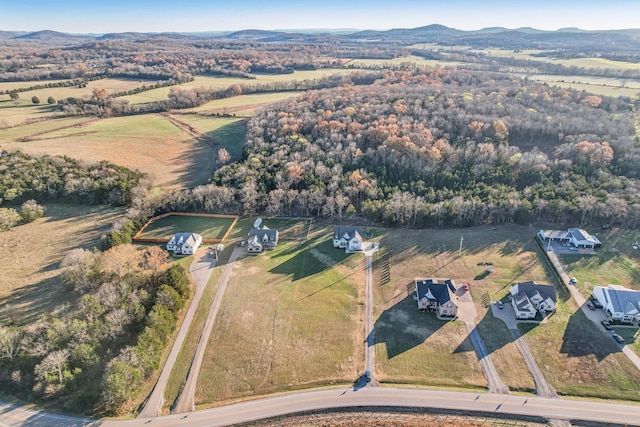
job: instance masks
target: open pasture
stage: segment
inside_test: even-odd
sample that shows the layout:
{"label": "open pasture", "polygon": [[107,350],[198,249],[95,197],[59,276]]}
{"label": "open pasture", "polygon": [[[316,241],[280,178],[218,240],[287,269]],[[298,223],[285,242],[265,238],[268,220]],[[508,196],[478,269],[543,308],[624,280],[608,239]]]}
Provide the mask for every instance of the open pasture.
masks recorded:
{"label": "open pasture", "polygon": [[195,214],[191,215],[169,215],[150,221],[148,224],[136,237],[142,239],[158,239],[167,241],[175,234],[181,232],[192,232],[202,235],[203,239],[222,239],[234,224],[237,217],[204,216]]}
{"label": "open pasture", "polygon": [[275,250],[255,256],[249,255],[236,261],[208,346],[196,389],[196,406],[206,406],[231,399],[333,384],[350,384],[362,373],[364,332],[363,319],[364,258],[357,254],[349,255],[332,247],[330,229],[316,229],[306,242],[282,241]]}
{"label": "open pasture", "polygon": [[263,107],[275,102],[297,97],[302,91],[288,91],[284,92],[279,92],[255,94],[243,95],[211,101],[198,107],[182,110],[186,112],[192,112],[204,114],[224,114],[247,115],[252,115],[247,113]]}
{"label": "open pasture", "polygon": [[60,263],[71,249],[80,248],[90,249],[94,246],[98,246],[101,235],[106,234],[115,220],[124,214],[123,210],[102,206],[67,205],[61,204],[46,204],[46,212],[44,217],[31,223],[17,226],[8,231],[0,232],[0,310],[0,324],[15,323],[21,325],[28,324],[46,314],[54,314],[56,309],[63,304],[69,302],[69,296],[59,276],[60,272],[59,267]]}
{"label": "open pasture", "polygon": [[191,127],[201,134],[214,145],[215,148],[225,148],[231,156],[231,161],[236,161],[241,159],[247,130],[247,123],[246,119],[225,117],[207,116],[196,114],[175,114],[175,118]]}
{"label": "open pasture", "polygon": [[443,66],[453,66],[462,64],[461,62],[455,61],[450,61],[430,60],[417,56],[412,55],[405,57],[400,57],[392,59],[354,59],[346,63],[345,66],[349,67],[350,65],[364,67],[373,67],[378,66],[383,67],[398,66],[404,63],[414,64],[423,67],[435,67],[436,65]]}
{"label": "open pasture", "polygon": [[[193,81],[184,83],[178,86],[183,88],[204,87],[223,89],[235,84],[251,85],[253,84],[283,82],[296,80],[300,81],[317,79],[330,76],[336,74],[347,74],[353,72],[353,70],[345,69],[335,69],[330,68],[326,69],[296,71],[290,74],[252,74],[256,79],[211,75],[206,75],[196,76]],[[133,104],[152,102],[167,99],[170,88],[166,87],[151,90],[134,95],[125,96],[121,98],[127,100]]]}
{"label": "open pasture", "polygon": [[[94,89],[104,89],[108,93],[130,90],[148,84],[156,84],[157,80],[147,80],[120,78],[106,78],[87,82],[86,87],[71,86],[73,87],[56,87],[37,89],[19,93],[20,99],[20,105],[25,104],[32,104],[32,96],[37,96],[42,104],[46,105],[48,97],[52,97],[57,100],[71,97],[80,98],[91,95]],[[19,87],[30,87],[32,84]]]}
{"label": "open pasture", "polygon": [[0,145],[9,142],[14,142],[18,143],[38,139],[45,139],[49,137],[51,133],[72,128],[77,128],[81,127],[94,119],[86,117],[66,117],[62,118],[57,118],[29,123],[7,128],[0,129]]}
{"label": "open pasture", "polygon": [[19,125],[28,124],[35,121],[44,120],[59,117],[61,113],[55,110],[55,106],[51,106],[46,104],[37,105],[20,101],[18,105],[9,99],[9,95],[0,95],[0,129]]}
{"label": "open pasture", "polygon": [[61,82],[66,80],[35,80],[27,81],[5,82],[0,82],[0,92],[9,91],[16,89],[32,87],[38,85]]}
{"label": "open pasture", "polygon": [[2,149],[13,150],[18,149],[28,154],[37,155],[64,155],[89,162],[95,162],[106,160],[128,168],[146,173],[154,184],[167,188],[189,187],[207,182],[213,169],[214,153],[210,147],[194,139],[191,135],[175,126],[160,115],[150,114],[103,119],[90,122],[85,126],[57,130],[46,134],[46,139],[33,140],[26,143],[12,142],[5,143]]}

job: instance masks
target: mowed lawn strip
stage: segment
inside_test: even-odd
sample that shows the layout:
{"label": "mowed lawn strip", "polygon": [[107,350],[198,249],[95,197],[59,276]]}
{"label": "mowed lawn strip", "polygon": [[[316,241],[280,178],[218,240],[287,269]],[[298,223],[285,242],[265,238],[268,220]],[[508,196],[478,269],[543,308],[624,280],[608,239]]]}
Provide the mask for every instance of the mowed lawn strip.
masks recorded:
{"label": "mowed lawn strip", "polygon": [[56,204],[46,204],[46,213],[44,217],[31,223],[15,227],[8,231],[0,232],[0,324],[14,323],[21,325],[27,324],[46,314],[55,314],[55,308],[69,301],[69,295],[59,276],[60,263],[71,249],[80,248],[90,249],[94,246],[99,246],[100,236],[108,232],[113,222],[124,214],[123,210],[111,207]]}
{"label": "mowed lawn strip", "polygon": [[208,346],[196,390],[196,405],[209,405],[231,399],[336,383],[351,383],[363,369],[363,316],[364,258],[358,254],[348,256],[342,251],[332,248],[330,229],[319,229],[306,243],[283,242],[273,251],[256,256],[248,256],[238,261],[233,270]]}
{"label": "mowed lawn strip", "polygon": [[191,232],[199,234],[204,238],[213,239],[221,239],[235,220],[232,218],[202,216],[170,215],[151,222],[138,237],[143,238],[153,238],[169,240],[175,233],[184,232]]}
{"label": "mowed lawn strip", "polygon": [[599,326],[590,321],[576,305],[572,299],[559,302],[556,312],[546,324],[519,324],[519,329],[546,378],[559,394],[563,395],[622,400],[640,400],[640,372],[619,349],[609,333],[604,333]]}
{"label": "mowed lawn strip", "polygon": [[18,149],[32,155],[64,155],[91,163],[105,160],[135,170],[139,170],[148,174],[152,182],[165,188],[175,188],[188,187],[206,183],[213,167],[213,151],[207,145],[197,141],[186,132],[178,128],[161,116],[154,114],[99,119],[79,129],[71,128],[54,131],[48,134],[46,140],[36,140],[25,143],[10,142],[2,147],[8,150]]}
{"label": "mowed lawn strip", "polygon": [[[413,296],[415,292],[414,278],[419,277],[452,278],[456,284],[469,283],[478,315],[479,330],[502,381],[513,390],[529,390],[532,386],[532,379],[506,327],[493,318],[481,301],[484,295],[491,300],[505,298],[513,282],[533,280],[542,283],[551,283],[544,262],[539,258],[533,237],[535,233],[530,228],[516,225],[504,225],[496,227],[487,226],[461,229],[429,230],[383,230],[378,232],[382,249],[391,251],[390,283],[380,283],[382,261],[376,261],[374,273],[376,300],[376,315],[381,317],[383,324],[391,323],[391,330],[400,330],[404,333],[396,335],[390,352],[380,336],[376,332],[376,368],[384,381],[448,385],[458,387],[486,387],[486,383],[464,325],[460,321],[448,322],[437,320],[434,314],[418,312]],[[493,264],[494,272],[488,275],[485,270],[487,261]],[[431,372],[447,372],[442,378]],[[425,358],[431,361],[431,368],[424,362]],[[455,370],[448,368],[450,362],[456,366]],[[460,252],[460,238],[464,238]],[[389,334],[392,341],[395,335]]]}

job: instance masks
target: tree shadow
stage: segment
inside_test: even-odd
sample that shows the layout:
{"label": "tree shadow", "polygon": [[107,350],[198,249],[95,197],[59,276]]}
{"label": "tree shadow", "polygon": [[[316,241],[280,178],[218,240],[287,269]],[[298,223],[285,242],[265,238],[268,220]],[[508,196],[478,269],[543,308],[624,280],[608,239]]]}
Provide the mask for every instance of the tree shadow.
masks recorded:
{"label": "tree shadow", "polygon": [[245,139],[247,131],[247,120],[238,119],[240,120],[235,121],[222,126],[212,131],[206,132],[204,134],[206,138],[216,145],[226,149],[230,153],[231,158],[230,162],[235,162],[242,159]]}
{"label": "tree shadow", "polygon": [[[503,321],[493,316],[490,308],[477,324],[476,328],[484,344],[487,354],[490,355],[496,351],[513,342],[514,338]],[[468,352],[470,347],[473,352],[474,347],[469,334],[465,339],[454,351],[456,353]]]}
{"label": "tree shadow", "polygon": [[439,320],[434,313],[423,312],[418,310],[412,293],[391,307],[382,312],[376,321],[372,333],[376,340],[373,340],[371,336],[366,337],[365,343],[373,344],[384,343],[387,353],[387,358],[391,359],[423,343],[446,324],[447,320]]}
{"label": "tree shadow", "polygon": [[[344,251],[333,247],[332,243],[328,241],[319,244],[315,244],[317,238],[299,245],[274,254],[272,258],[276,260],[281,257],[288,257],[288,259],[269,270],[270,273],[291,276],[293,282],[322,272],[342,262],[346,258]],[[343,258],[337,261],[334,256]],[[354,273],[361,270],[360,266]],[[290,257],[291,253],[295,254]]]}
{"label": "tree shadow", "polygon": [[0,324],[8,324],[23,325],[31,323],[38,319],[44,313],[51,313],[54,308],[60,304],[75,300],[75,296],[70,298],[70,295],[65,290],[58,277],[56,276],[16,289],[10,294],[0,298]]}

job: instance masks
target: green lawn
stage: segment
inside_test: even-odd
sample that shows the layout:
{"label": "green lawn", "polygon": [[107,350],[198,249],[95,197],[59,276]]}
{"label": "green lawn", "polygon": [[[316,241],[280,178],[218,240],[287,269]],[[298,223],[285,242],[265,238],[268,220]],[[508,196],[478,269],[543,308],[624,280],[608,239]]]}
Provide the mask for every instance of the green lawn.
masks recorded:
{"label": "green lawn", "polygon": [[166,217],[158,219],[150,223],[138,237],[141,238],[166,239],[168,241],[175,233],[184,232],[191,232],[199,234],[205,239],[221,239],[225,234],[234,221],[234,218],[209,217],[199,216],[187,216],[171,215]]}
{"label": "green lawn", "polygon": [[197,114],[176,114],[175,117],[181,121],[188,124],[211,139],[216,147],[221,147],[227,150],[231,156],[231,161],[237,161],[241,159],[247,132],[247,119],[205,116]]}
{"label": "green lawn", "polygon": [[281,242],[275,250],[256,256],[247,255],[235,265],[210,339],[197,386],[196,404],[203,406],[235,398],[331,384],[349,384],[363,371],[363,312],[364,260],[361,255],[348,256],[342,251],[334,249],[329,239],[331,230],[318,228],[305,243],[290,241]]}
{"label": "green lawn", "polygon": [[597,251],[597,255],[591,256],[566,255],[560,257],[570,276],[576,277],[578,286],[584,296],[589,296],[594,286],[606,286],[610,284],[620,285],[640,291],[640,251],[632,248],[633,243],[640,240],[640,232],[633,230],[615,229],[613,230],[598,230],[595,234],[603,243],[602,248]]}
{"label": "green lawn", "polygon": [[[504,383],[511,389],[526,391],[534,387],[525,363],[504,323],[495,319],[481,302],[484,295],[493,301],[506,296],[513,282],[533,280],[543,283],[551,283],[544,263],[539,257],[533,238],[535,231],[523,226],[504,225],[496,227],[487,226],[461,229],[429,230],[414,230],[398,229],[373,231],[384,251],[390,250],[390,283],[380,283],[384,255],[380,255],[375,263],[374,273],[377,323],[381,321],[385,334],[382,338],[376,331],[376,354],[377,374],[385,382],[406,382],[457,387],[486,387],[486,382],[463,323],[438,321],[433,314],[418,312],[413,296],[415,292],[414,279],[418,277],[440,277],[451,278],[457,283],[469,283],[478,314],[479,331],[484,340],[493,362]],[[477,264],[491,261],[496,269],[489,275],[484,274],[485,267]],[[461,236],[464,241],[459,253]],[[446,372],[434,376],[433,372]],[[457,369],[449,369],[453,363]],[[390,344],[383,342],[388,337]]]}
{"label": "green lawn", "polygon": [[610,336],[589,320],[572,300],[559,301],[556,312],[546,324],[519,324],[520,331],[546,378],[559,394],[564,395],[609,399],[630,400],[640,401],[640,372],[618,348]]}
{"label": "green lawn", "polygon": [[[21,125],[3,129],[0,129],[0,141],[11,142],[20,142],[25,139],[42,139],[49,138],[53,132],[63,129],[68,129],[72,127],[77,132],[81,132],[81,125],[90,123],[93,119],[85,117],[68,117],[64,118],[53,118],[46,120],[33,123],[25,123]],[[69,132],[72,130],[66,130]]]}

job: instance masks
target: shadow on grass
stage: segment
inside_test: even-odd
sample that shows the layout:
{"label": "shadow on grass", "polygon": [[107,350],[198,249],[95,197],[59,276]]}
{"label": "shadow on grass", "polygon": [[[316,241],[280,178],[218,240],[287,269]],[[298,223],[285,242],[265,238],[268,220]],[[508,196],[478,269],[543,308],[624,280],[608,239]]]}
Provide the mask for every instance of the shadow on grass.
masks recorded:
{"label": "shadow on grass", "polygon": [[239,120],[225,125],[212,131],[203,133],[208,137],[212,139],[215,144],[227,150],[231,156],[231,162],[242,160],[245,139],[247,131],[247,120]]}
{"label": "shadow on grass", "polygon": [[560,353],[565,354],[570,357],[581,357],[590,355],[594,355],[599,362],[603,360],[612,353],[620,352],[620,350],[611,337],[609,332],[603,334],[601,330],[601,326],[596,324],[586,317],[582,310],[579,309],[570,317],[565,329]]}
{"label": "shadow on grass", "polygon": [[16,289],[9,295],[0,298],[0,324],[21,325],[32,323],[44,313],[49,313],[56,305],[69,301],[69,296],[60,283],[58,277],[53,277],[36,283]]}
{"label": "shadow on grass", "polygon": [[423,312],[418,310],[412,295],[409,295],[393,306],[387,309],[379,316],[374,325],[372,334],[375,338],[373,341],[370,336],[366,338],[365,343],[385,343],[387,354],[387,358],[391,359],[406,352],[423,343],[432,335],[445,325],[447,321],[437,319],[435,313]]}
{"label": "shadow on grass", "polygon": [[324,271],[343,261],[346,257],[343,251],[334,248],[331,242],[327,241],[317,244],[318,240],[324,238],[318,237],[297,246],[293,246],[288,249],[273,254],[272,257],[275,260],[286,257],[287,259],[268,271],[273,274],[281,274],[291,276],[293,281],[297,281]]}
{"label": "shadow on grass", "polygon": [[[483,318],[477,323],[476,328],[484,344],[487,354],[489,355],[514,341],[514,338],[503,321],[494,317],[490,310],[487,310]],[[469,334],[465,339],[453,352],[458,353],[473,351],[474,347]]]}

